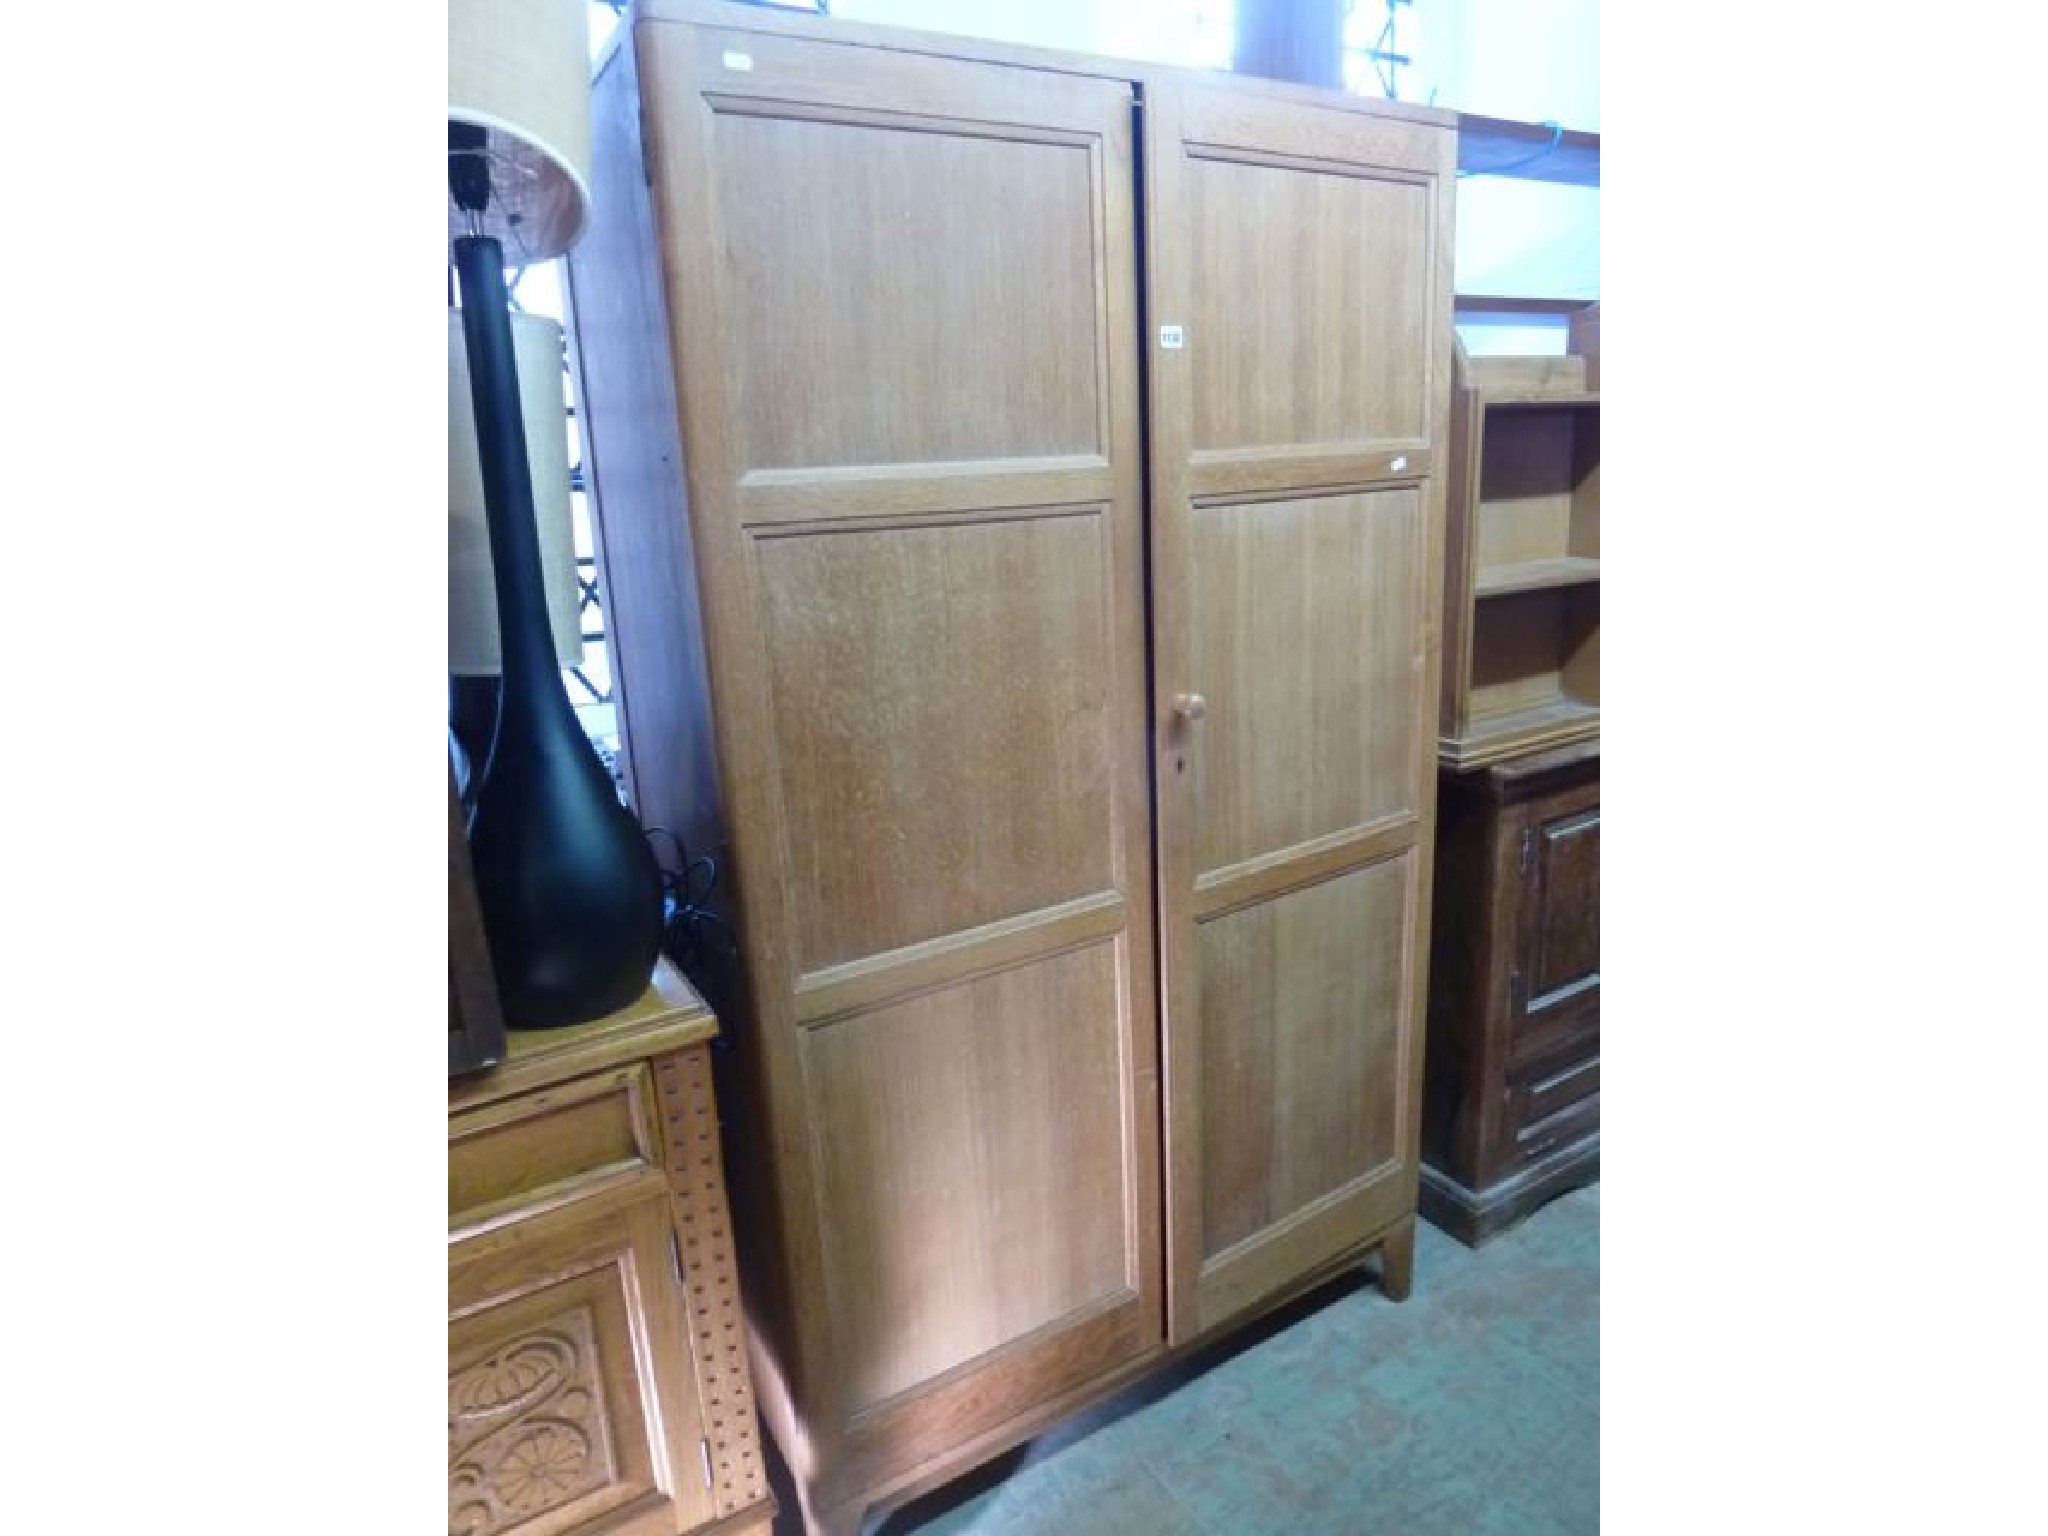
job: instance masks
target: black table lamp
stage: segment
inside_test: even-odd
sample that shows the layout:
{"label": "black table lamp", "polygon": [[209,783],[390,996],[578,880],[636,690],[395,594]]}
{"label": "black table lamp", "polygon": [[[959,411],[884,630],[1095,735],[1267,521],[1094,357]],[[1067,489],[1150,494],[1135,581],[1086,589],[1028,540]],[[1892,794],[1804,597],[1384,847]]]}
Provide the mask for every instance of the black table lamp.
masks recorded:
{"label": "black table lamp", "polygon": [[[504,265],[552,259],[573,245],[587,222],[590,125],[584,0],[451,0],[449,8],[449,166],[451,255],[460,288],[462,333],[497,612],[500,687],[495,727],[467,826],[479,905],[505,1020],[512,1027],[547,1027],[585,1022],[635,1001],[649,983],[662,934],[662,881],[652,851],[581,725],[565,691],[548,604]],[[536,426],[560,434],[560,420]]]}
{"label": "black table lamp", "polygon": [[[462,310],[448,308],[448,657],[451,726],[465,805],[472,799],[495,725],[502,668],[495,577]],[[566,671],[584,663],[584,647],[570,474],[569,424],[564,400],[564,335],[561,323],[542,315],[514,311],[510,316],[547,608],[557,664]]]}

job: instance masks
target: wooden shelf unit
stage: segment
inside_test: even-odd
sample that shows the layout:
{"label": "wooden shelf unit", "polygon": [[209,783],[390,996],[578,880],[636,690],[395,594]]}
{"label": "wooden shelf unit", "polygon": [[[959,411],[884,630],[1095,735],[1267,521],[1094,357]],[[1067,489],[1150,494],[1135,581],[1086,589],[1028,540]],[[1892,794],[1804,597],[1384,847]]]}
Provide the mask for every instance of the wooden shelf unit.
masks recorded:
{"label": "wooden shelf unit", "polygon": [[1469,357],[1461,342],[1454,353],[1440,761],[1459,770],[1489,765],[1509,756],[1598,738],[1599,716],[1600,449],[1597,302],[1573,314],[1568,354],[1558,357]]}

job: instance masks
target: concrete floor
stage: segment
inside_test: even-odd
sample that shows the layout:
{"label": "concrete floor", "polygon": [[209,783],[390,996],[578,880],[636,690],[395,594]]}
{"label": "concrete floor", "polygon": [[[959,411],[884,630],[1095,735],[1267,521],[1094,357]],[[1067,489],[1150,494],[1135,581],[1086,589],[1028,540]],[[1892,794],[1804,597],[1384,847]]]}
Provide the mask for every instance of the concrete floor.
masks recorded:
{"label": "concrete floor", "polygon": [[[1475,1251],[1424,1223],[1419,1226],[1413,1295],[1393,1305],[1366,1276],[1338,1282],[1220,1345],[1072,1420],[982,1469],[867,1525],[868,1536],[1364,1536],[1586,1536],[1599,1530],[1599,1197],[1597,1185],[1564,1196]],[[782,1484],[776,1536],[797,1536],[793,1497]]]}

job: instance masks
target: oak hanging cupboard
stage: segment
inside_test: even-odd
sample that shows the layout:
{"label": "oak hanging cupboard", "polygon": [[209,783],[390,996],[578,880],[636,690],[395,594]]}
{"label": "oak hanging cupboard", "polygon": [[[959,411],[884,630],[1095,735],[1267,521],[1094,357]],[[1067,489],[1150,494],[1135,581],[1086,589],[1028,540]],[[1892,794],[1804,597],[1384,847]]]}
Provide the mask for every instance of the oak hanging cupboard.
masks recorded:
{"label": "oak hanging cupboard", "polygon": [[730,854],[748,1000],[726,1101],[758,1390],[813,1532],[857,1530],[860,1515],[945,1481],[1202,1339],[1377,1251],[1389,1290],[1404,1292],[1412,1251],[1434,799],[1455,144],[1450,115],[1271,84],[720,5],[653,2],[597,75],[595,224],[571,260],[570,289],[629,779],[641,819]]}

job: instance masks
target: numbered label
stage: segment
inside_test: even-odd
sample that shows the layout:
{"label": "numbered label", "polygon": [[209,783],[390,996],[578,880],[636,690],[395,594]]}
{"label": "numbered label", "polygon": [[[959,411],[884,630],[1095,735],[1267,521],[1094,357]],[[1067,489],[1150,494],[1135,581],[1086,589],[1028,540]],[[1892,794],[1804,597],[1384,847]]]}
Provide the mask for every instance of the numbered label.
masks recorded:
{"label": "numbered label", "polygon": [[1162,349],[1181,349],[1185,345],[1183,328],[1178,325],[1162,325],[1159,330],[1159,344]]}
{"label": "numbered label", "polygon": [[741,72],[751,72],[754,66],[751,55],[737,51],[725,51],[721,57],[725,69]]}

